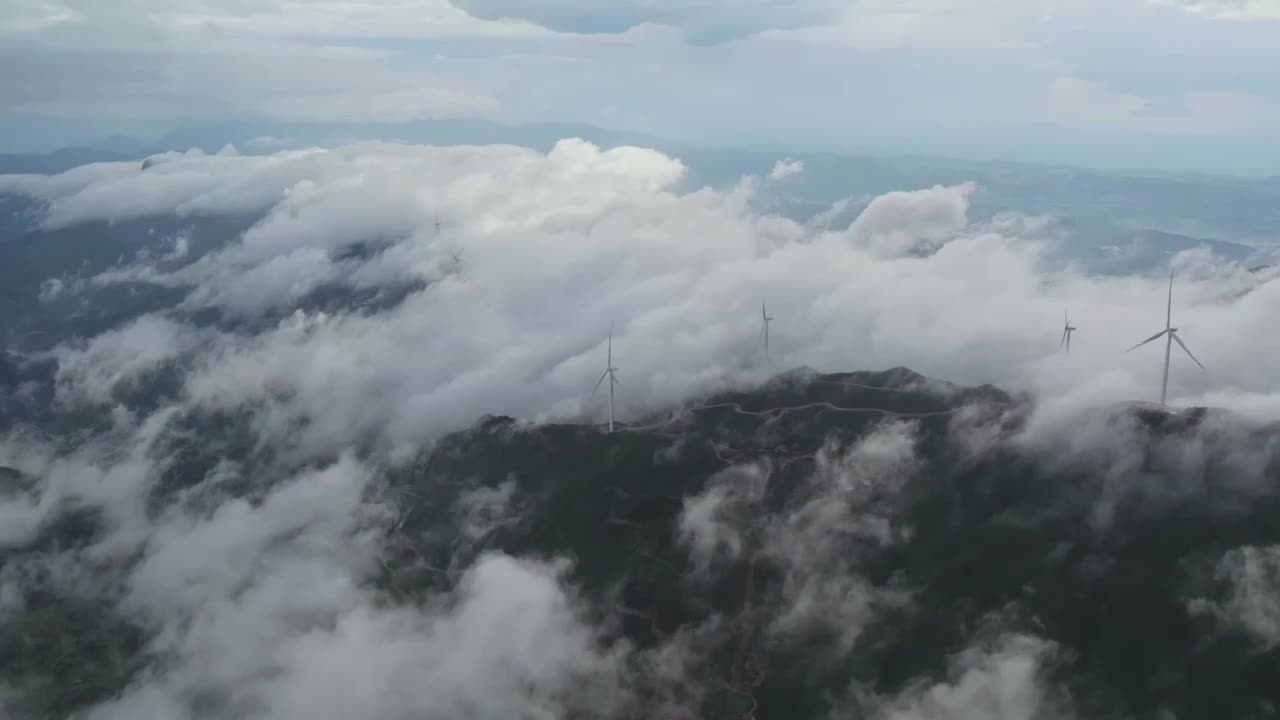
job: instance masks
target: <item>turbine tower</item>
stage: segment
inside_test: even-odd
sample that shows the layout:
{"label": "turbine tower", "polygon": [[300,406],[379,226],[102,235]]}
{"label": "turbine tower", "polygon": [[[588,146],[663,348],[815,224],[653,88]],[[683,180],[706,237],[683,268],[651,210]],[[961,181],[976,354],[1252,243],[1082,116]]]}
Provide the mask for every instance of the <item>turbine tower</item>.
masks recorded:
{"label": "turbine tower", "polygon": [[1166,404],[1168,379],[1172,344],[1176,342],[1201,369],[1206,369],[1192,353],[1177,333],[1177,328],[1172,327],[1171,318],[1171,310],[1173,278],[1173,271],[1171,269],[1167,309],[1166,328],[1134,346],[1125,352],[1130,351],[1158,339],[1162,336],[1166,337],[1166,348],[1163,372],[1161,395],[1160,401],[1162,405]]}
{"label": "turbine tower", "polygon": [[768,315],[764,302],[762,302],[762,335],[764,351],[767,360],[769,356],[769,324],[775,319]]}
{"label": "turbine tower", "polygon": [[615,386],[620,384],[616,377],[617,368],[612,365],[612,338],[614,327],[612,321],[611,323],[608,340],[608,344],[607,367],[597,383],[592,393],[593,397],[606,378],[610,380],[609,391],[609,421],[608,429],[611,434],[614,429],[614,390]]}
{"label": "turbine tower", "polygon": [[1079,329],[1071,325],[1066,311],[1064,308],[1064,330],[1060,344],[1060,349],[1064,347],[1067,354],[1070,354],[1070,346],[1072,333]]}

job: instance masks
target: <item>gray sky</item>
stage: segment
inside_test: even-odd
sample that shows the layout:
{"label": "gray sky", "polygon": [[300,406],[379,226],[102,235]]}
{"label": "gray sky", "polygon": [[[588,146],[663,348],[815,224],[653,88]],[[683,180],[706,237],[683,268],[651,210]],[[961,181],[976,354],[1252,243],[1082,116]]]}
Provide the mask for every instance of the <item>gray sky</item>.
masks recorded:
{"label": "gray sky", "polygon": [[1047,143],[1079,147],[1084,163],[1137,142],[1153,154],[1186,152],[1192,163],[1246,166],[1280,129],[1280,88],[1271,69],[1280,64],[1280,0],[703,0],[603,0],[587,3],[560,0],[347,0],[302,3],[278,0],[0,0],[0,149],[34,148],[114,133],[154,134],[188,122],[251,116],[292,121],[393,123],[440,117],[481,117],[502,122],[573,121],[679,138],[754,146],[1036,155]]}

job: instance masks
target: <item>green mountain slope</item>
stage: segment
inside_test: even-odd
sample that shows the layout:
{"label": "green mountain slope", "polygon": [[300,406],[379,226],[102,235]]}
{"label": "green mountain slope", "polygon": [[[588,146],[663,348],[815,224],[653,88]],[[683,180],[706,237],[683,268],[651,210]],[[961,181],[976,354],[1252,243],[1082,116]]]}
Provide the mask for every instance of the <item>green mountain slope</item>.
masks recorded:
{"label": "green mountain slope", "polygon": [[[608,717],[803,718],[985,717],[1268,718],[1280,707],[1280,646],[1273,598],[1280,583],[1280,431],[1205,408],[1173,413],[1146,404],[1100,408],[1055,429],[1037,425],[1028,401],[991,387],[959,388],[901,369],[824,376],[809,370],[792,371],[759,388],[720,393],[672,413],[624,424],[612,435],[599,425],[529,424],[495,416],[442,440],[413,460],[386,467],[375,489],[395,514],[386,528],[380,567],[368,581],[387,605],[441,609],[456,601],[467,571],[491,553],[567,563],[564,579],[601,645],[623,656],[622,703],[607,709]],[[0,685],[23,717],[68,717],[145,679],[153,662],[147,641],[157,630],[115,608],[110,594],[81,598],[41,579],[48,560],[91,547],[105,532],[92,509],[70,505],[53,516],[31,544],[0,553],[0,577],[22,592],[0,618]],[[0,493],[23,493],[35,479],[0,467]],[[192,448],[165,447],[195,462],[211,438],[195,433]],[[599,709],[566,697],[563,706],[592,717]]]}
{"label": "green mountain slope", "polygon": [[[837,707],[874,715],[887,699],[925,681],[943,682],[956,655],[1015,636],[1035,637],[1052,650],[1042,680],[1083,717],[1273,717],[1280,693],[1280,654],[1237,625],[1187,608],[1194,597],[1210,604],[1230,591],[1215,568],[1225,552],[1280,541],[1277,432],[1204,410],[1178,414],[1143,407],[1103,409],[1087,422],[1124,441],[1112,450],[1081,456],[1025,440],[1023,403],[993,388],[963,389],[940,385],[901,369],[885,373],[793,374],[756,391],[720,395],[670,417],[625,426],[613,435],[589,426],[522,426],[507,418],[490,418],[387,475],[405,506],[383,583],[395,596],[423,598],[450,587],[471,560],[486,552],[572,559],[571,576],[614,641],[652,652],[697,637],[690,672],[700,685],[696,717],[741,717],[754,706],[756,717],[823,717]],[[708,565],[689,529],[689,518],[710,507],[723,543]]]}

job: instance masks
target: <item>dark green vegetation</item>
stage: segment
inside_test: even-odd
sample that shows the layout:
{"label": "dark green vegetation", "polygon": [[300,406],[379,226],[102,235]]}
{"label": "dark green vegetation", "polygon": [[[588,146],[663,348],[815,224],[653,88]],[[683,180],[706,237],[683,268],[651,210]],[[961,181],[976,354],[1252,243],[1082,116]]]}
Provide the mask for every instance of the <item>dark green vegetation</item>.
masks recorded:
{"label": "dark green vegetation", "polygon": [[30,599],[31,607],[0,617],[0,678],[14,690],[15,697],[3,701],[14,718],[60,718],[113,696],[120,691],[144,664],[143,634],[139,628],[117,617],[111,608],[69,598],[50,596]]}
{"label": "dark green vegetation", "polygon": [[[507,418],[490,418],[387,476],[405,512],[390,540],[395,551],[381,582],[389,593],[410,602],[449,588],[477,555],[494,550],[521,556],[572,558],[572,577],[612,642],[625,639],[641,652],[680,643],[694,654],[683,695],[693,716],[780,718],[822,718],[838,704],[845,716],[871,715],[879,698],[904,692],[924,679],[948,681],[948,658],[970,647],[994,645],[999,636],[1022,633],[1052,642],[1040,680],[1057,703],[1082,717],[1268,718],[1280,708],[1280,650],[1268,647],[1231,620],[1188,610],[1189,600],[1222,601],[1232,589],[1214,568],[1232,547],[1280,543],[1280,432],[1201,410],[1172,415],[1157,409],[1112,409],[1085,420],[1095,439],[1089,451],[1066,451],[1068,437],[1019,441],[1023,404],[992,388],[925,390],[908,370],[781,379],[758,391],[718,396],[669,420],[627,427],[611,436],[594,427],[554,425],[523,428]],[[681,537],[681,516],[689,502],[721,495],[719,522],[742,546],[704,568]],[[913,425],[910,459],[883,467],[857,447],[869,433],[891,434],[894,422]],[[783,614],[799,601],[798,587],[837,589],[836,600],[798,629],[780,632]],[[857,628],[838,609],[858,602],[858,587],[874,615]],[[636,660],[637,683],[654,706],[664,698]]]}
{"label": "dark green vegetation", "polygon": [[[415,461],[386,469],[383,485],[400,512],[387,531],[383,570],[372,580],[390,602],[436,607],[480,555],[495,551],[526,558],[572,560],[568,578],[604,644],[627,648],[627,717],[681,716],[719,718],[880,717],[886,700],[934,683],[957,682],[953,658],[969,648],[998,648],[1012,635],[1041,638],[1046,649],[1033,681],[1046,693],[1037,718],[1058,710],[1089,718],[1270,718],[1280,703],[1280,652],[1223,612],[1193,611],[1193,602],[1225,608],[1235,588],[1220,571],[1223,555],[1240,546],[1280,544],[1280,432],[1202,409],[1175,414],[1147,406],[1101,410],[1038,440],[1026,434],[1026,402],[993,388],[956,388],[900,370],[827,376],[797,370],[754,390],[721,394],[673,414],[623,426],[611,436],[597,426],[519,424],[508,418],[487,418],[470,430],[447,437]],[[99,516],[88,508],[67,505],[26,545],[0,553],[0,579],[22,590],[0,614],[0,684],[8,688],[5,707],[20,717],[63,718],[114,695],[146,673],[148,629],[115,610],[111,592],[74,592],[43,575],[46,559],[80,551],[103,535]],[[227,458],[250,465],[263,463],[241,418],[178,417],[158,450],[175,458],[152,492],[154,510],[181,500]],[[726,541],[703,553],[689,531],[699,508]],[[34,479],[0,467],[0,491],[10,497],[27,491]],[[220,491],[251,497],[262,488],[227,486]],[[665,649],[682,658],[674,669],[658,661]]]}
{"label": "dark green vegetation", "polygon": [[[100,286],[89,283],[91,277],[110,269],[121,269],[143,260],[160,273],[175,271],[222,247],[254,224],[259,215],[251,214],[193,217],[157,216],[109,222],[92,221],[52,230],[41,225],[48,209],[41,203],[21,196],[0,194],[0,342],[12,349],[46,349],[61,341],[90,337],[122,325],[142,315],[174,308],[186,295],[187,289],[128,279]],[[49,293],[53,281],[62,282],[63,292]],[[184,252],[175,252],[179,236],[186,242]]]}
{"label": "dark green vegetation", "polygon": [[[47,562],[63,553],[73,553],[94,541],[103,532],[97,511],[68,503],[61,508],[28,545],[0,550],[0,581],[16,594],[4,597],[0,617],[0,711],[7,718],[60,718],[117,695],[147,664],[144,628],[121,616],[106,597],[91,599],[62,587],[51,575]],[[0,499],[25,491],[34,481],[12,468],[0,467]]]}

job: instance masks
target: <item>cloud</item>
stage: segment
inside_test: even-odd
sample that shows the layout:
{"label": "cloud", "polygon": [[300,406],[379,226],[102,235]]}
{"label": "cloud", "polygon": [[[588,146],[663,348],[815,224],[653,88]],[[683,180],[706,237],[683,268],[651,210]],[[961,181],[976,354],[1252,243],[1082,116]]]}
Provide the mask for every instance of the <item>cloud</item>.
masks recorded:
{"label": "cloud", "polygon": [[859,575],[860,548],[889,546],[902,538],[903,529],[894,527],[893,518],[879,503],[895,495],[912,478],[916,459],[914,426],[903,423],[893,423],[874,429],[845,452],[830,445],[817,452],[814,472],[801,492],[798,504],[770,522],[763,552],[783,569],[783,611],[770,622],[770,632],[783,639],[820,637],[838,656],[847,654],[880,607],[908,604],[908,594],[878,586]]}
{"label": "cloud", "polygon": [[1204,15],[1218,19],[1246,21],[1273,20],[1280,19],[1280,6],[1272,0],[1152,0],[1153,3],[1180,8],[1192,13]]}
{"label": "cloud", "polygon": [[143,380],[146,374],[197,350],[199,336],[186,326],[158,316],[150,315],[141,317],[124,327],[101,334],[78,348],[63,348],[57,353],[60,396],[64,401],[111,404],[115,393]]}
{"label": "cloud", "polygon": [[765,462],[731,467],[708,480],[711,487],[703,493],[685,499],[683,511],[680,517],[679,532],[681,539],[689,548],[692,560],[700,573],[710,572],[713,564],[719,565],[740,560],[747,540],[743,535],[754,522],[772,470]]}
{"label": "cloud", "polygon": [[[678,160],[653,151],[565,141],[547,154],[506,146],[437,148],[378,143],[260,156],[175,155],[143,171],[136,165],[90,166],[60,176],[8,178],[7,187],[49,201],[48,227],[169,212],[197,215],[266,210],[265,216],[236,242],[179,270],[137,276],[190,289],[184,308],[218,308],[242,317],[285,317],[302,296],[325,284],[375,289],[426,283],[389,310],[375,314],[299,311],[261,334],[214,334],[207,339],[186,390],[187,400],[203,407],[236,408],[266,394],[284,399],[264,428],[315,449],[370,436],[410,447],[486,413],[560,418],[604,412],[589,396],[610,321],[616,322],[615,357],[627,384],[617,399],[623,418],[662,408],[731,378],[759,376],[752,355],[759,297],[769,298],[778,363],[834,370],[902,365],[959,382],[997,382],[1040,392],[1047,399],[1087,396],[1089,402],[1150,398],[1158,392],[1160,357],[1154,352],[1120,353],[1158,328],[1167,287],[1161,279],[1093,278],[1044,272],[1035,223],[975,225],[966,217],[973,184],[888,194],[872,200],[846,230],[807,228],[752,208],[751,190],[675,192],[685,168]],[[1211,399],[1259,412],[1277,377],[1259,358],[1278,349],[1265,331],[1267,310],[1280,288],[1272,279],[1219,266],[1210,256],[1183,255],[1175,293],[1175,320],[1209,371],[1174,358],[1170,396],[1180,403]],[[1068,304],[1079,328],[1070,358],[1057,353],[1059,315]],[[74,371],[105,397],[120,370],[101,365],[100,375]],[[193,347],[189,339],[167,345],[169,354]],[[175,329],[151,319],[142,327]]]}
{"label": "cloud", "polygon": [[1224,555],[1217,568],[1217,577],[1228,585],[1228,599],[1218,609],[1219,614],[1228,622],[1242,628],[1255,638],[1261,650],[1268,651],[1280,645],[1280,547],[1274,546],[1259,547],[1247,546],[1233,549]]}
{"label": "cloud", "polygon": [[26,492],[0,498],[0,515],[6,518],[5,532],[0,537],[0,551],[26,546],[70,507],[100,512],[102,525],[110,535],[89,554],[92,561],[117,560],[135,551],[147,532],[147,494],[159,471],[154,461],[153,451],[157,440],[174,415],[172,409],[166,408],[140,420],[127,411],[108,414],[106,429],[66,450],[52,442],[15,435],[7,438],[12,445],[0,446],[0,458],[41,479],[38,484]]}
{"label": "cloud", "polygon": [[790,159],[784,159],[776,162],[768,177],[770,180],[779,181],[799,174],[804,171],[804,162]]}
{"label": "cloud", "polygon": [[[323,41],[317,35],[400,34],[430,28],[431,36],[503,34],[514,26],[476,20],[443,1],[432,3],[331,3],[303,14],[289,3],[275,2],[216,6],[197,0],[169,3],[135,0],[107,9],[77,0],[44,3],[46,16],[54,19],[7,34],[0,60],[14,71],[0,78],[1,118],[72,118],[92,106],[104,123],[133,121],[149,129],[178,122],[251,117],[296,120],[395,123],[429,118],[483,115],[497,107],[494,97],[420,64],[404,62],[385,50]],[[177,63],[185,68],[180,80],[156,69]]]}
{"label": "cloud", "polygon": [[[77,560],[83,572],[105,573],[111,567],[126,568],[125,589],[118,601],[122,611],[151,630],[150,652],[165,659],[120,696],[92,709],[88,716],[99,719],[351,717],[394,718],[424,707],[438,708],[441,717],[532,713],[554,716],[585,709],[601,713],[627,697],[617,683],[619,653],[602,644],[563,579],[565,565],[487,554],[467,568],[454,592],[425,607],[388,605],[367,582],[378,566],[391,509],[368,499],[373,473],[347,455],[333,464],[264,485],[267,476],[257,475],[260,502],[231,494],[214,477],[193,491],[213,498],[210,504],[174,503],[149,520],[142,512],[112,518],[107,535]],[[149,483],[127,486],[120,481],[139,469],[158,472],[164,464],[140,455],[114,460],[107,456],[60,459],[45,473],[44,499],[67,484],[93,502],[94,485],[120,499],[143,500]],[[78,477],[70,478],[57,465],[78,463]],[[112,590],[97,588],[99,596],[112,597]],[[8,518],[12,505],[4,504],[0,514]],[[100,477],[86,477],[94,466]]]}
{"label": "cloud", "polygon": [[1030,636],[1009,636],[990,648],[975,647],[959,655],[954,662],[952,681],[917,689],[893,701],[882,715],[886,720],[976,720],[982,717],[1003,720],[1030,720],[1034,718],[1068,717],[1046,686],[1041,676],[1045,662],[1052,657],[1053,645]]}
{"label": "cloud", "polygon": [[963,185],[948,187],[937,186],[927,190],[889,193],[873,199],[850,226],[847,233],[851,240],[865,246],[878,255],[889,257],[899,256],[915,250],[923,250],[952,238],[966,225],[969,197],[976,188],[971,182]]}
{"label": "cloud", "polygon": [[[623,0],[589,5],[562,2],[351,0],[311,7],[280,0],[241,2],[131,0],[106,9],[83,0],[21,0],[6,28],[0,63],[12,71],[0,79],[0,126],[13,150],[97,141],[113,131],[153,137],[185,124],[267,122],[266,134],[288,135],[294,122],[356,123],[359,130],[330,133],[347,137],[400,137],[397,123],[473,116],[512,124],[535,121],[582,122],[680,139],[811,149],[951,153],[982,147],[1005,157],[1116,164],[1114,132],[1162,132],[1141,137],[1143,162],[1262,166],[1258,159],[1214,148],[1220,159],[1190,160],[1187,152],[1158,152],[1186,134],[1245,134],[1256,149],[1280,124],[1275,93],[1262,69],[1276,64],[1276,47],[1259,23],[1224,23],[1141,0],[1014,3],[1007,0],[838,3],[830,0],[762,0],[746,3]],[[856,93],[830,93],[823,70],[839,65]],[[1212,4],[1237,16],[1270,13],[1262,2],[1251,5]],[[181,78],[159,70],[180,64]],[[1148,116],[1163,107],[1171,117]]]}

